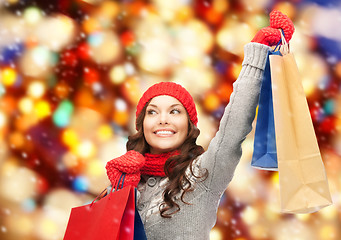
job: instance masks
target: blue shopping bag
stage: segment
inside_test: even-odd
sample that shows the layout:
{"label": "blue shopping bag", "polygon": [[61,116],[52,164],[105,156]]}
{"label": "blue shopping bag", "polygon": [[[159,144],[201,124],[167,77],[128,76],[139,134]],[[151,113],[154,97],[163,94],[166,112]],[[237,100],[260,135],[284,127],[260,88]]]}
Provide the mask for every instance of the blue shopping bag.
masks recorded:
{"label": "blue shopping bag", "polygon": [[[134,240],[147,240],[146,234],[145,233],[144,226],[138,211],[136,207],[135,208],[135,212],[134,227]],[[135,196],[138,196],[137,195],[137,190],[135,187]],[[136,197],[135,198],[135,206],[136,206]]]}
{"label": "blue shopping bag", "polygon": [[281,55],[280,51],[274,51],[276,50],[268,52],[264,73],[262,81],[259,101],[258,106],[258,111],[255,134],[254,141],[254,149],[251,164],[251,166],[259,169],[277,171],[278,169],[277,158],[275,130],[274,122],[273,101],[272,94],[271,77],[269,57],[271,55]]}

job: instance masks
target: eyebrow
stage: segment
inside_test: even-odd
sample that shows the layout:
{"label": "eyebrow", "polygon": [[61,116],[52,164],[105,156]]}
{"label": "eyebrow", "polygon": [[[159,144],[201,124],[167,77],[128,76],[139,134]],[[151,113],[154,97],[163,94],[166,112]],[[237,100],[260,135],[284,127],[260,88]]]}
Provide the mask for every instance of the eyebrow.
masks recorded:
{"label": "eyebrow", "polygon": [[[173,104],[169,107],[171,108],[177,106],[179,106],[184,107],[180,104],[176,103],[177,104]],[[147,105],[153,107],[158,108],[158,106],[154,104],[151,104]]]}

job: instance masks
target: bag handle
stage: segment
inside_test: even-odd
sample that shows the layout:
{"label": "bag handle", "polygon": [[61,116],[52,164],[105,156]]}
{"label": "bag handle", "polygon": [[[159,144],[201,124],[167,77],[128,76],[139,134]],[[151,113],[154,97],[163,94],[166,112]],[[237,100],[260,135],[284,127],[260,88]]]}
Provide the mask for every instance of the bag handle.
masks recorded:
{"label": "bag handle", "polygon": [[[115,192],[116,191],[123,188],[125,177],[126,174],[124,173],[122,173],[120,177],[116,188],[112,187],[110,192],[111,194],[114,190],[115,188]],[[98,196],[97,194],[97,197],[91,202],[90,207],[92,207],[92,206],[95,202],[104,192],[108,190],[106,187]],[[109,197],[110,199],[110,195],[111,195],[110,193]],[[121,183],[121,188],[120,186]]]}
{"label": "bag handle", "polygon": [[[277,51],[279,50],[283,56],[284,55],[285,55],[289,53],[290,52],[289,47],[289,43],[286,41],[285,36],[283,29],[279,29],[281,37],[281,39],[277,44],[273,51]],[[282,44],[280,47],[281,42]],[[280,49],[277,49],[278,48]]]}
{"label": "bag handle", "polygon": [[91,201],[90,208],[91,208],[95,201],[106,191],[107,191],[107,188],[106,188],[98,195],[97,196],[92,202]]}
{"label": "bag handle", "polygon": [[[120,177],[116,188],[115,189],[115,190],[122,189],[124,184],[125,176],[127,174],[123,173],[122,173]],[[120,186],[120,182],[121,184],[121,189]],[[123,180],[122,178],[123,176]],[[122,179],[122,183],[121,181]]]}
{"label": "bag handle", "polygon": [[[123,188],[125,177],[126,174],[124,173],[122,173],[118,181],[116,188],[112,187],[111,191],[109,195],[109,199],[111,198],[111,194],[114,190],[116,191]],[[120,186],[121,183],[121,188]]]}
{"label": "bag handle", "polygon": [[283,44],[282,45],[280,49],[281,53],[284,55],[288,54],[290,52],[289,47],[289,43],[286,41],[283,30],[281,29],[279,29],[281,34],[281,40]]}

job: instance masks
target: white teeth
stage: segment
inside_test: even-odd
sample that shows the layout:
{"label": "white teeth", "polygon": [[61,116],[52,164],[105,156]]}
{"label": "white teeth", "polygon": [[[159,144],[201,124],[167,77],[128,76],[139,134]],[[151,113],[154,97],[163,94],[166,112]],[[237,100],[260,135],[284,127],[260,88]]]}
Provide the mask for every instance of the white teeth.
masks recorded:
{"label": "white teeth", "polygon": [[156,134],[169,134],[170,135],[174,133],[171,131],[157,131]]}

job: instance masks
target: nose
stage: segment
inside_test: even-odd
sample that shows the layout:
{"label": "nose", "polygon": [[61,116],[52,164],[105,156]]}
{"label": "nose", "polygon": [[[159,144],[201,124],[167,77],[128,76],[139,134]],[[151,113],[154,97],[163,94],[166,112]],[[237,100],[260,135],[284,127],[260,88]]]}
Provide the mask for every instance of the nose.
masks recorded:
{"label": "nose", "polygon": [[159,116],[160,116],[159,119],[159,123],[160,125],[167,124],[168,124],[169,119],[168,118],[168,114],[166,112],[162,112]]}

